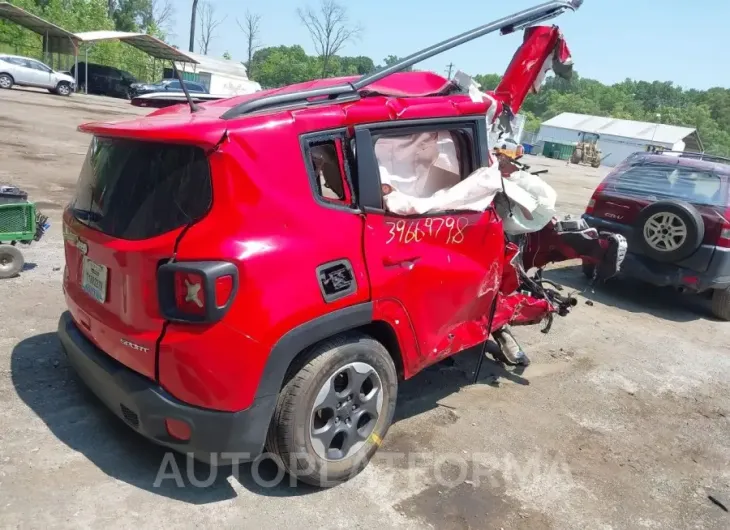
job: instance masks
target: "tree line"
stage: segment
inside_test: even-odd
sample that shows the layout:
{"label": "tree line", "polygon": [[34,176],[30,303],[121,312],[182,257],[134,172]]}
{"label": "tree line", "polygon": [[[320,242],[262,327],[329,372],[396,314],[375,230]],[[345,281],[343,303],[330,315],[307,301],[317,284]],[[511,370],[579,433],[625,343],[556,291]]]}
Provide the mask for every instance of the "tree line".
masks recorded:
{"label": "tree line", "polygon": [[[706,90],[684,89],[669,81],[638,81],[629,79],[609,86],[596,80],[582,78],[576,73],[570,81],[549,77],[539,93],[528,96],[521,111],[527,118],[526,130],[536,130],[540,123],[563,112],[570,112],[684,126],[697,127],[706,151],[730,157],[730,89],[717,87]],[[309,0],[318,3],[304,6],[293,13],[308,31],[315,54],[309,55],[302,46],[263,46],[262,15],[248,12],[236,22],[240,32],[241,51],[250,77],[267,89],[318,78],[366,74],[382,66],[394,63],[399,58],[391,55],[377,62],[366,56],[349,56],[341,53],[363,36],[363,27],[349,18],[347,9],[342,0]],[[139,31],[148,33],[166,41],[170,40],[175,11],[170,0],[11,0],[15,4],[72,32],[99,30]],[[162,75],[162,65],[139,50],[117,42],[101,42],[89,49],[89,61],[121,67],[143,79],[155,80]],[[191,8],[189,49],[207,54],[218,33],[222,20],[216,13],[215,0],[191,0]],[[0,51],[12,51],[41,58],[42,49],[39,36],[8,22],[0,21]],[[498,74],[474,75],[484,91],[494,89],[501,79]],[[222,57],[232,59],[227,50]]]}

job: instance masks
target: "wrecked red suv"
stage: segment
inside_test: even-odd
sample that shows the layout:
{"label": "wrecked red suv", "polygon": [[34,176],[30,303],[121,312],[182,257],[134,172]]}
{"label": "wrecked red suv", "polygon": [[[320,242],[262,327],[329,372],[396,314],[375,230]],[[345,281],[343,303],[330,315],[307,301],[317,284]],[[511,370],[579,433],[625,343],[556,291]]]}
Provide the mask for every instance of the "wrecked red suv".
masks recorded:
{"label": "wrecked red suv", "polygon": [[[223,100],[168,106],[136,120],[82,125],[80,129],[93,135],[74,198],[63,214],[66,264],[63,285],[68,308],[59,321],[59,335],[69,360],[83,380],[113,412],[141,434],[162,445],[212,463],[252,460],[268,448],[289,472],[305,482],[325,486],[345,480],[363,468],[378,448],[393,418],[399,382],[452,354],[485,342],[491,333],[510,325],[540,323],[553,314],[567,312],[565,300],[544,290],[518,270],[519,245],[507,240],[495,208],[402,216],[385,211],[380,176],[383,156],[449,173],[457,181],[494,162],[487,146],[492,124],[511,117],[551,66],[557,72],[570,70],[570,56],[558,28],[533,25],[580,6],[576,0],[549,2],[441,43],[382,71],[359,78],[325,79]],[[498,29],[505,33],[526,28],[525,37],[496,92],[479,98],[434,73],[397,71],[468,40]],[[393,145],[426,135],[432,142],[407,161]],[[456,168],[445,169],[433,163],[444,136],[456,152]],[[399,140],[380,150],[380,140]]]}

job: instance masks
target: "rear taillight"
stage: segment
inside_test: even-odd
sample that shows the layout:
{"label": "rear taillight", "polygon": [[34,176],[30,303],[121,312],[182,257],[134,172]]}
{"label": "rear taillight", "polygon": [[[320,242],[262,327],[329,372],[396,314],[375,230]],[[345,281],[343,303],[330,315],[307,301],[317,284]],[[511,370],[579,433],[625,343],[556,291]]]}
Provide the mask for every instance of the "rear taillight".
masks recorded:
{"label": "rear taillight", "polygon": [[233,302],[238,286],[238,270],[234,264],[228,262],[211,261],[199,262],[178,262],[166,263],[158,268],[158,294],[160,309],[163,317],[172,321],[198,323],[212,323],[221,319]]}
{"label": "rear taillight", "polygon": [[724,213],[723,224],[722,229],[721,227],[720,237],[718,241],[718,246],[726,248],[730,248],[730,208],[727,208]]}
{"label": "rear taillight", "polygon": [[606,179],[598,185],[588,203],[586,209],[585,214],[592,215],[594,211],[598,197],[606,186]]}
{"label": "rear taillight", "polygon": [[205,293],[203,285],[204,283],[203,277],[199,274],[179,271],[174,273],[175,303],[175,308],[187,314],[201,315],[205,315]]}

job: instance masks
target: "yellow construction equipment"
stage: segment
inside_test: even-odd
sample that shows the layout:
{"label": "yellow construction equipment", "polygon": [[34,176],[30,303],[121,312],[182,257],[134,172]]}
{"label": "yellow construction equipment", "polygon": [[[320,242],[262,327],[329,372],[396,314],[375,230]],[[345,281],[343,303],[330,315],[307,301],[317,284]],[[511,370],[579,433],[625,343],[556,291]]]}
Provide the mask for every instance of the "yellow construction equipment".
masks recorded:
{"label": "yellow construction equipment", "polygon": [[599,167],[601,162],[601,151],[597,144],[599,137],[597,134],[583,133],[581,140],[576,145],[569,161],[574,164],[587,164],[595,168]]}

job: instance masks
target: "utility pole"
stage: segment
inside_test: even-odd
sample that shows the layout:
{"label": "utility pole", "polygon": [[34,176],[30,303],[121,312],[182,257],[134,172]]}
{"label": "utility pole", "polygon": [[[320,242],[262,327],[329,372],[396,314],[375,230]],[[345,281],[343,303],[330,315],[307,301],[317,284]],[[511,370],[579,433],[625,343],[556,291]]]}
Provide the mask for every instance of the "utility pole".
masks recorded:
{"label": "utility pole", "polygon": [[658,122],[655,125],[654,132],[653,132],[651,141],[653,145],[654,140],[658,127],[658,126],[661,122],[661,115],[662,114],[658,113],[654,116],[656,116]]}
{"label": "utility pole", "polygon": [[192,7],[190,27],[190,32],[189,51],[194,53],[195,39],[195,33],[196,19],[198,0],[193,0]]}
{"label": "utility pole", "polygon": [[452,70],[454,66],[453,62],[450,62],[447,66],[448,69],[447,74],[447,78],[450,79],[451,79]]}

